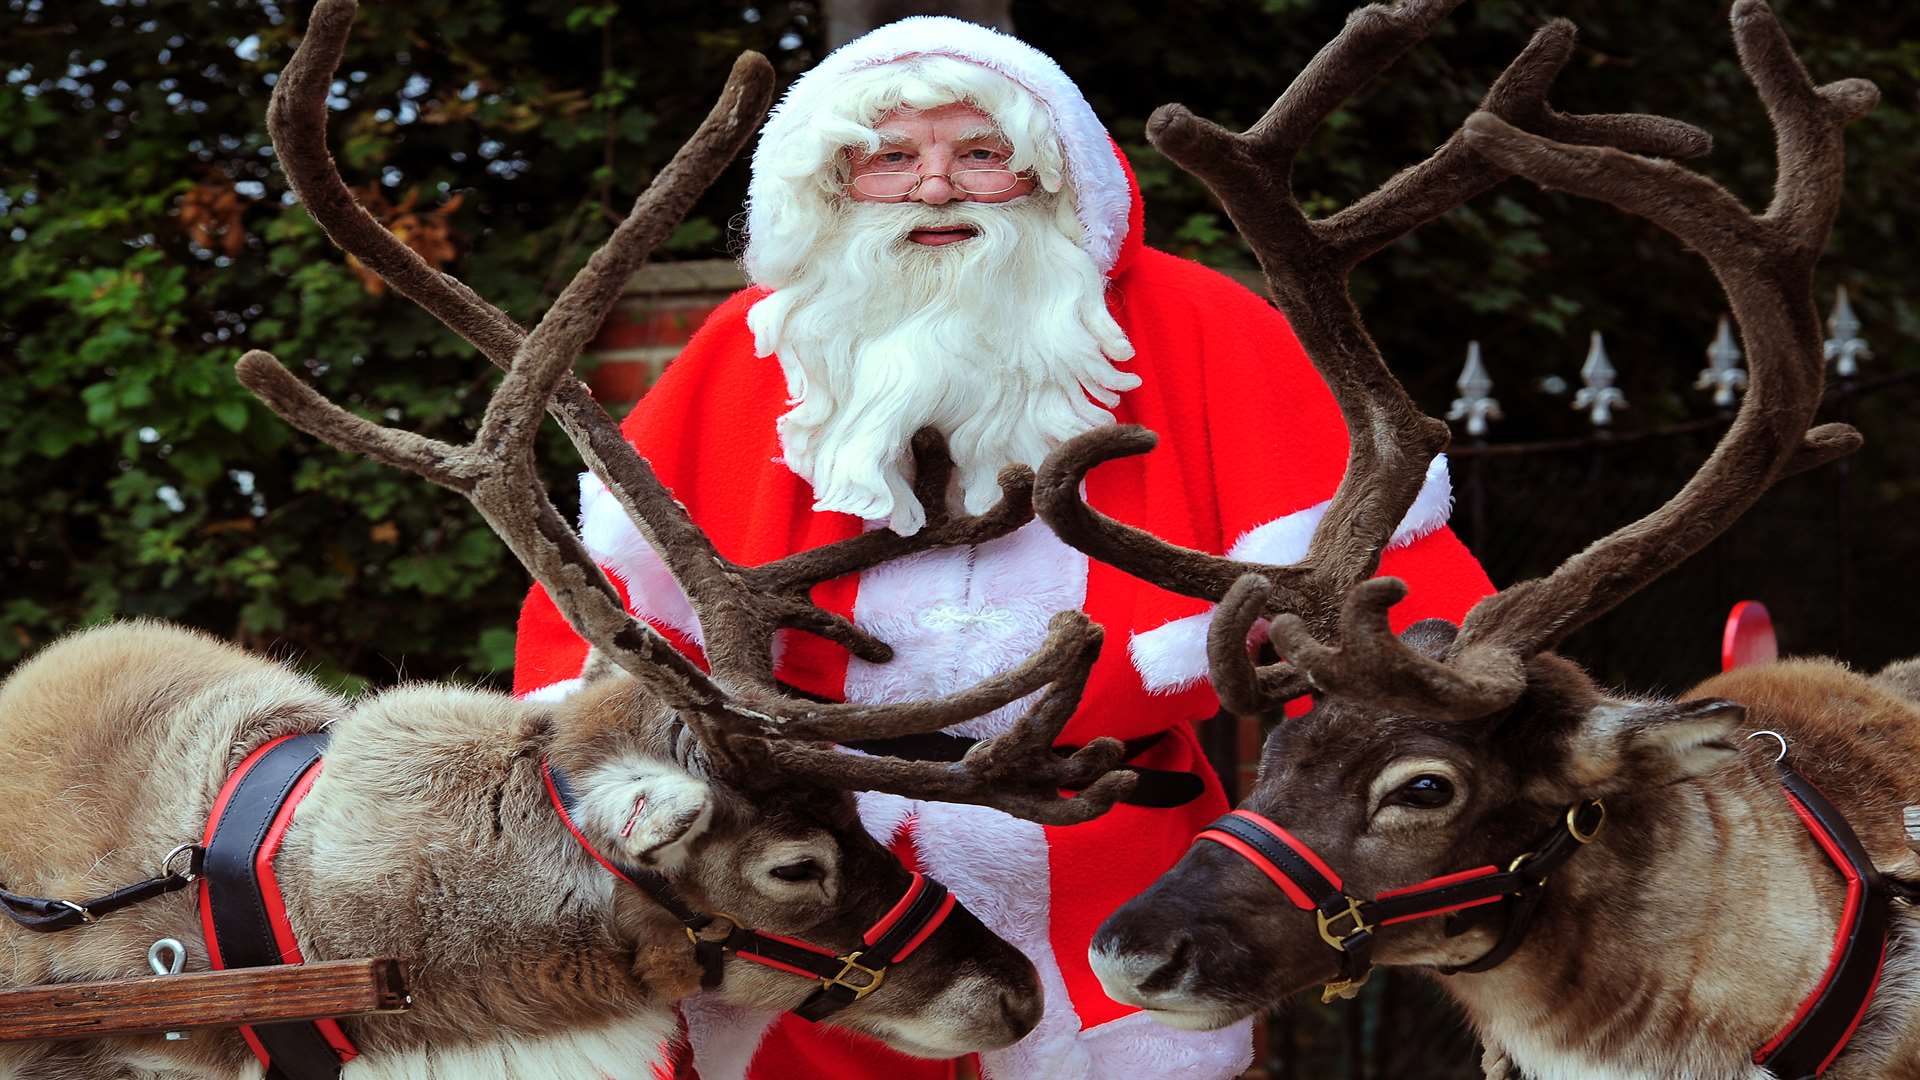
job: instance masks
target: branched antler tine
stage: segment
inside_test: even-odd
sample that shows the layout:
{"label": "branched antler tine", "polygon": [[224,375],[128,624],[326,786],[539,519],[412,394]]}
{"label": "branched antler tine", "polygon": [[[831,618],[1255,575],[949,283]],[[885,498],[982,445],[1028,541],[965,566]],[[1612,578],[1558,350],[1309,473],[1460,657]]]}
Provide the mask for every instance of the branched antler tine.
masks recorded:
{"label": "branched antler tine", "polygon": [[1057,614],[1042,645],[1020,665],[942,698],[902,703],[826,703],[767,695],[745,697],[750,706],[778,719],[778,726],[757,733],[795,739],[850,741],[932,733],[1003,707],[1061,678],[1061,672],[1071,670],[1078,656],[1091,646],[1097,651],[1100,629],[1078,611]]}
{"label": "branched antler tine", "polygon": [[1146,428],[1130,425],[1103,426],[1075,437],[1054,450],[1042,464],[1033,491],[1035,512],[1069,545],[1163,589],[1201,599],[1219,601],[1242,575],[1254,570],[1268,577],[1277,594],[1293,594],[1302,575],[1293,568],[1243,562],[1181,547],[1156,538],[1145,531],[1119,522],[1089,506],[1079,494],[1085,475],[1099,465],[1118,458],[1146,453],[1157,444],[1157,436]]}
{"label": "branched antler tine", "polygon": [[[1695,157],[1711,150],[1711,136],[1695,126],[1661,116],[1642,114],[1566,115],[1552,109],[1546,93],[1572,53],[1577,32],[1571,21],[1556,18],[1538,30],[1525,48],[1492,85],[1479,107],[1518,126],[1563,142],[1613,146],[1630,151],[1666,157]],[[1473,154],[1458,130],[1435,153],[1347,207],[1313,224],[1316,233],[1327,240],[1339,264],[1355,264],[1402,236],[1492,188],[1511,175]]]}
{"label": "branched antler tine", "polygon": [[1527,177],[1544,187],[1609,202],[1623,210],[1646,218],[1694,246],[1705,244],[1718,247],[1753,232],[1751,215],[1739,201],[1715,182],[1675,162],[1634,155],[1609,147],[1572,145],[1524,131],[1487,112],[1475,112],[1461,128],[1471,148],[1512,173]]}
{"label": "branched antler tine", "polygon": [[[525,330],[454,277],[433,268],[359,206],[339,174],[327,146],[327,90],[345,49],[356,7],[354,0],[319,0],[304,37],[275,87],[267,121],[277,155],[297,195],[333,242],[476,347],[495,365],[509,370],[529,335]],[[694,137],[640,199],[619,247],[622,261],[657,244],[660,234],[744,143],[771,100],[772,69],[758,54],[744,54],[735,64],[722,97]],[[583,385],[561,374],[551,408],[587,463],[644,531],[654,533],[661,549],[694,553],[686,562],[699,563],[712,550],[704,535],[691,526],[646,462],[634,454],[614,424]],[[572,350],[562,348],[544,355],[570,364]],[[517,391],[509,396],[524,408],[530,395]],[[538,383],[554,378],[550,370],[535,380],[532,372],[522,378]],[[612,276],[623,282],[615,266],[600,277]]]}
{"label": "branched antler tine", "polygon": [[928,512],[928,524],[910,538],[885,530],[877,530],[740,571],[758,592],[784,591],[805,588],[923,550],[960,545],[976,545],[1012,533],[1032,519],[1033,472],[1024,466],[1014,465],[1002,469],[998,477],[1002,498],[979,516],[954,517],[945,511],[946,485],[952,466],[944,439],[934,429],[923,429],[914,438],[917,495]]}
{"label": "branched antler tine", "polygon": [[357,6],[354,0],[320,0],[313,8],[307,31],[273,89],[268,111],[268,127],[278,160],[297,196],[336,246],[360,260],[400,293],[425,309],[501,367],[508,367],[526,332],[509,317],[452,276],[436,270],[368,214],[355,199],[338,172],[327,145],[327,100],[332,79],[345,50]]}
{"label": "branched antler tine", "polygon": [[[1119,767],[1126,751],[1116,739],[1100,738],[1063,757],[1052,746],[1078,703],[1099,648],[1100,632],[1075,613],[1062,613],[1055,625],[1076,627],[1076,637],[1067,662],[1038,703],[1009,730],[972,748],[961,761],[952,763],[915,761],[832,752],[819,747],[773,739],[761,748],[783,775],[802,776],[819,783],[854,790],[880,790],[913,798],[984,805],[1045,824],[1066,825],[1088,820],[1105,812],[1137,784],[1137,774]],[[1062,789],[1080,790],[1077,796],[1062,796]]]}
{"label": "branched antler tine", "polygon": [[563,379],[570,375],[575,358],[599,329],[636,270],[745,145],[770,104],[774,78],[770,63],[757,53],[744,53],[736,60],[721,95],[702,123],[640,196],[625,219],[563,291],[520,348],[505,380],[490,402],[475,444],[485,446],[518,442],[530,446],[541,415]]}
{"label": "branched antler tine", "polygon": [[347,412],[300,380],[268,353],[253,349],[235,365],[238,380],[288,423],[346,452],[358,454],[413,473],[465,495],[517,557],[544,586],[572,625],[583,628],[589,640],[607,643],[613,659],[673,704],[720,712],[738,726],[764,727],[764,718],[753,713],[743,718],[727,713],[726,700],[703,672],[679,655],[671,645],[627,614],[618,594],[549,501],[527,457],[505,462],[408,432],[379,426]]}
{"label": "branched antler tine", "polygon": [[1262,616],[1270,589],[1265,579],[1257,574],[1245,574],[1233,584],[1216,607],[1208,632],[1208,668],[1210,681],[1222,706],[1238,715],[1258,715],[1271,705],[1260,695],[1255,662],[1249,654],[1248,637],[1254,624]]}
{"label": "branched antler tine", "polygon": [[1351,588],[1343,605],[1338,648],[1322,644],[1296,615],[1284,614],[1274,618],[1270,632],[1276,647],[1314,688],[1336,696],[1363,701],[1383,709],[1473,719],[1493,712],[1515,701],[1526,684],[1521,656],[1506,648],[1487,648],[1455,655],[1448,663],[1422,655],[1404,642],[1390,629],[1387,611],[1407,594],[1406,584],[1395,578],[1376,578]]}
{"label": "branched antler tine", "polygon": [[1770,6],[1758,0],[1741,0],[1730,10],[1734,39],[1743,65],[1773,123],[1779,167],[1775,195],[1767,216],[1797,219],[1819,247],[1824,245],[1828,230],[1838,210],[1839,190],[1819,169],[1826,152],[1838,148],[1841,127],[1871,110],[1879,100],[1878,88],[1865,79],[1849,79],[1816,88]]}
{"label": "branched antler tine", "polygon": [[1843,424],[1810,429],[1825,375],[1819,320],[1812,301],[1812,268],[1835,216],[1844,166],[1843,126],[1871,106],[1877,91],[1859,79],[1815,89],[1767,6],[1757,0],[1739,0],[1731,14],[1742,59],[1775,124],[1779,155],[1779,190],[1768,214],[1756,218],[1718,184],[1676,165],[1605,149],[1556,144],[1483,113],[1468,119],[1467,137],[1476,151],[1541,184],[1604,201],[1656,223],[1702,254],[1723,286],[1746,346],[1751,372],[1748,394],[1736,419],[1706,462],[1663,507],[1601,539],[1542,579],[1520,583],[1479,602],[1465,619],[1457,646],[1463,653],[1482,645],[1527,653],[1552,646],[1718,536],[1781,477],[1840,456],[1859,444],[1859,434]]}
{"label": "branched antler tine", "polygon": [[235,364],[239,381],[281,418],[293,426],[341,450],[366,457],[415,474],[447,488],[464,493],[470,492],[480,473],[470,452],[405,430],[383,427],[345,410],[296,377],[270,353],[251,349]]}

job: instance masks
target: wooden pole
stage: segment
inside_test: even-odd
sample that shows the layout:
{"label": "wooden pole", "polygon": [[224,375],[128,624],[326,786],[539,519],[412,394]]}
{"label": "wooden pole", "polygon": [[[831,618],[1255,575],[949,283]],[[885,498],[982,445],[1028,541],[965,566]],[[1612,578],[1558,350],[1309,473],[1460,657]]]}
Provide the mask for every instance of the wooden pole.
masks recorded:
{"label": "wooden pole", "polygon": [[401,962],[382,958],[246,968],[82,983],[50,984],[0,990],[0,1041],[69,1039],[170,1032],[403,1011],[411,1005]]}

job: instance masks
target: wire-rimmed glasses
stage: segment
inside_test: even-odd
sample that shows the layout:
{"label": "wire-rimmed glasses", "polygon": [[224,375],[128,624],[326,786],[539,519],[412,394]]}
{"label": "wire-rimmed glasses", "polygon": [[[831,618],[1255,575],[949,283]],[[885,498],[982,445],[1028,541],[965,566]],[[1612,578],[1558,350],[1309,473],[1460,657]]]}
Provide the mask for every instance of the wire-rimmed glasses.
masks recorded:
{"label": "wire-rimmed glasses", "polygon": [[868,172],[853,177],[849,185],[860,194],[875,199],[900,199],[912,195],[925,180],[936,176],[946,180],[957,190],[971,196],[989,196],[1003,194],[1014,189],[1020,182],[1020,176],[1007,168],[961,170],[948,174],[937,173],[923,174],[907,171]]}

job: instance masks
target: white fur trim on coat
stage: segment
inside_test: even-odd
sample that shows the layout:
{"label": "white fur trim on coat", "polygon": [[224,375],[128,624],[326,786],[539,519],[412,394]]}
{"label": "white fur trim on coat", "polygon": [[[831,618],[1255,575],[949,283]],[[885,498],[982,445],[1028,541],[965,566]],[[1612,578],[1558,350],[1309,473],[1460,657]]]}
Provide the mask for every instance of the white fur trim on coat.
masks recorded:
{"label": "white fur trim on coat", "polygon": [[620,579],[628,589],[630,609],[637,615],[685,634],[696,643],[703,643],[702,633],[690,603],[656,551],[639,532],[612,493],[590,472],[580,473],[581,506],[580,536],[593,559]]}
{"label": "white fur trim on coat", "polygon": [[[1054,60],[1017,38],[956,18],[918,15],[885,25],[837,49],[796,81],[769,114],[754,154],[748,197],[747,231],[750,236],[768,231],[782,201],[784,181],[762,166],[776,154],[768,149],[807,130],[842,78],[851,72],[916,55],[933,54],[955,57],[999,73],[1027,90],[1044,106],[1061,141],[1082,234],[1081,246],[1105,275],[1113,269],[1127,231],[1132,192],[1106,131],[1077,87]],[[763,279],[749,247],[747,269],[757,282]]]}
{"label": "white fur trim on coat", "polygon": [[[1211,609],[1134,635],[1129,643],[1129,655],[1146,688],[1153,693],[1172,693],[1187,689],[1207,676],[1207,641],[1212,613]],[[1313,533],[1330,504],[1330,500],[1270,521],[1245,533],[1228,549],[1227,556],[1238,560],[1274,564],[1291,564],[1305,557]],[[1446,525],[1452,509],[1452,488],[1445,454],[1433,458],[1421,490],[1389,542],[1388,549],[1407,546]]]}

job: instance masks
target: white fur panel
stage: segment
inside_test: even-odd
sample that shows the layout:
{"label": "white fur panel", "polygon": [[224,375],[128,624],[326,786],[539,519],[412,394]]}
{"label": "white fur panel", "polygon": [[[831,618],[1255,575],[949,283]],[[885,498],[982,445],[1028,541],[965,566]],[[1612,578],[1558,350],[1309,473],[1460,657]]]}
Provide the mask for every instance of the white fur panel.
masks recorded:
{"label": "white fur panel", "polygon": [[[1152,693],[1173,693],[1185,690],[1207,677],[1206,643],[1211,619],[1211,610],[1135,634],[1129,642],[1129,655],[1146,688]],[[1313,532],[1330,506],[1330,500],[1278,518],[1250,530],[1236,540],[1225,554],[1240,561],[1288,565],[1305,557]],[[1444,526],[1450,518],[1453,498],[1446,456],[1442,453],[1431,461],[1421,490],[1389,541],[1388,550],[1411,544]]]}
{"label": "white fur panel", "polygon": [[657,552],[638,531],[613,494],[589,471],[580,474],[582,539],[593,559],[616,575],[628,588],[630,608],[638,615],[686,634],[697,643],[703,640],[698,621],[686,597]]}
{"label": "white fur panel", "polygon": [[664,1010],[601,1026],[541,1036],[501,1036],[485,1042],[440,1046],[411,1052],[361,1055],[342,1067],[341,1080],[412,1080],[419,1077],[458,1077],[462,1080],[522,1080],[533,1077],[651,1077],[654,1065],[663,1058],[663,1048],[676,1026],[672,1014]]}
{"label": "white fur panel", "polygon": [[[855,623],[894,647],[894,659],[882,665],[851,659],[844,688],[848,700],[867,702],[911,701],[952,693],[1017,665],[1041,645],[1053,614],[1083,606],[1088,566],[1086,556],[1066,546],[1042,523],[1035,520],[1010,535],[973,548],[942,548],[884,564],[862,574],[854,611]],[[955,734],[984,737],[1005,732],[1030,704],[1024,700],[949,728]]]}
{"label": "white fur panel", "polygon": [[1126,234],[1132,193],[1106,131],[1073,81],[1049,57],[1016,38],[957,18],[920,16],[892,22],[840,47],[795,82],[769,115],[756,148],[748,196],[748,236],[766,231],[788,181],[762,165],[777,154],[767,149],[804,134],[838,82],[850,72],[921,54],[949,55],[998,72],[1032,93],[1045,107],[1062,142],[1083,236],[1082,246],[1103,274],[1112,271]]}

